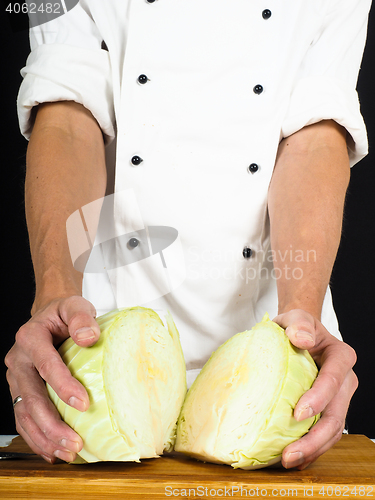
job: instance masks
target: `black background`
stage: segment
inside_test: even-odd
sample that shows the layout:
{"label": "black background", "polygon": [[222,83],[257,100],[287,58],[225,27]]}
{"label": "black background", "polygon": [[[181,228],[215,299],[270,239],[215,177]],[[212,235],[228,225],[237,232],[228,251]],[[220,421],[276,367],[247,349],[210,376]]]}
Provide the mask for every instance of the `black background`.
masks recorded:
{"label": "black background", "polygon": [[[347,419],[349,432],[363,434],[375,439],[374,419],[375,411],[375,330],[373,313],[375,308],[375,269],[373,253],[374,249],[375,179],[374,169],[375,155],[375,8],[373,8],[369,23],[369,33],[358,84],[362,112],[368,129],[370,154],[353,168],[347,198],[342,239],[331,282],[335,306],[344,340],[355,348],[358,358],[355,369],[360,381],[360,386],[352,400]],[[2,256],[2,276],[0,364],[0,383],[2,399],[0,434],[16,434],[8,388],[5,376],[6,371],[2,360],[13,343],[15,333],[20,326],[30,318],[29,313],[33,298],[33,276],[28,247],[28,240],[24,216],[23,189],[25,169],[25,154],[27,142],[19,132],[16,110],[16,98],[21,79],[20,70],[24,65],[29,52],[28,32],[20,23],[13,25],[5,14],[3,5],[0,1],[1,57],[1,150]]]}

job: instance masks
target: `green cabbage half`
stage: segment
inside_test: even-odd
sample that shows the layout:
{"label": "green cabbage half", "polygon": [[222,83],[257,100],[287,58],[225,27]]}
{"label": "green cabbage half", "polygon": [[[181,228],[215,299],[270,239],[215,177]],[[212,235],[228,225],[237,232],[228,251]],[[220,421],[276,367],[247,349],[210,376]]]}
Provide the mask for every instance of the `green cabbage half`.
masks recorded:
{"label": "green cabbage half", "polygon": [[316,365],[307,351],[295,348],[291,343],[281,327],[270,320],[267,313],[261,321],[251,330],[233,336],[212,354],[188,392],[179,418],[175,450],[204,461],[228,464],[235,468],[252,469],[263,467],[280,462],[282,450],[289,444],[304,435],[318,418],[314,417],[298,422],[293,416],[293,410],[300,397],[310,388],[318,372]]}
{"label": "green cabbage half", "polygon": [[118,461],[138,461],[142,458],[153,458],[173,449],[176,433],[177,420],[186,392],[186,370],[178,332],[170,314],[166,316],[167,329],[163,324],[158,315],[150,309],[135,307],[122,310],[113,311],[96,319],[102,331],[100,339],[94,346],[83,348],[76,345],[72,339],[68,339],[59,349],[61,356],[73,375],[86,387],[90,400],[90,408],[85,412],[81,412],[64,403],[47,384],[48,391],[63,420],[82,437],[84,445],[77,462]]}

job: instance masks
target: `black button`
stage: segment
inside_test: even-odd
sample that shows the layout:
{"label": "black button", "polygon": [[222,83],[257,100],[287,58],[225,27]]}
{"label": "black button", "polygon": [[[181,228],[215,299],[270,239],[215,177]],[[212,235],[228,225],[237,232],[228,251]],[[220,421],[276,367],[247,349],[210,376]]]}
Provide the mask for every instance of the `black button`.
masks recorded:
{"label": "black button", "polygon": [[129,247],[134,248],[138,246],[139,244],[139,240],[135,238],[131,238],[128,242]]}
{"label": "black button", "polygon": [[147,76],[143,74],[141,74],[138,78],[138,83],[142,85],[147,83],[148,79],[149,80]]}
{"label": "black button", "polygon": [[143,161],[143,159],[136,155],[131,158],[131,163],[136,166],[140,165]]}
{"label": "black button", "polygon": [[249,259],[251,256],[253,252],[252,251],[249,247],[245,246],[243,250],[243,257],[247,259]]}
{"label": "black button", "polygon": [[154,0],[146,0],[147,3],[153,3],[156,1]]}
{"label": "black button", "polygon": [[254,93],[259,95],[260,94],[264,91],[262,90],[264,90],[262,85],[258,84],[259,85],[254,86],[253,91]]}
{"label": "black button", "polygon": [[250,173],[254,173],[258,171],[259,167],[256,163],[253,163],[249,165],[248,170]]}
{"label": "black button", "polygon": [[263,19],[267,20],[268,19],[271,17],[272,13],[269,9],[265,9],[264,11],[263,9],[262,15]]}

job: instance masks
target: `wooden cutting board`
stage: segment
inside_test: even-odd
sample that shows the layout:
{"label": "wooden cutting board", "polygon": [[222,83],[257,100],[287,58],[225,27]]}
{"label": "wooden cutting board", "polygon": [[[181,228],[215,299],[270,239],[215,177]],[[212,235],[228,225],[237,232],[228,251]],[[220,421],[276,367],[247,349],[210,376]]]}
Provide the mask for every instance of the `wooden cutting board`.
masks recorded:
{"label": "wooden cutting board", "polygon": [[[363,435],[344,435],[338,443],[304,471],[266,468],[253,471],[235,470],[228,466],[203,463],[175,453],[155,459],[143,460],[141,464],[113,462],[79,465],[70,465],[60,461],[52,466],[36,455],[14,460],[0,460],[0,499],[87,500],[117,499],[128,500],[179,498],[211,498],[215,497],[232,498],[303,498],[307,499],[352,498],[368,500],[375,497],[375,444]],[[9,447],[0,450],[11,451],[31,452],[20,436]]]}

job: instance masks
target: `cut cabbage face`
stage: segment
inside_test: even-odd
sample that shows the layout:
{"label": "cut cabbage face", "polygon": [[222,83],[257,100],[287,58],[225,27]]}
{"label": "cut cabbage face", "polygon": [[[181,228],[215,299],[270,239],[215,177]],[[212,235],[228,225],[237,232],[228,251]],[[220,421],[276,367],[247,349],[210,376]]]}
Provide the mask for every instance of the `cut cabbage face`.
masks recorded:
{"label": "cut cabbage face", "polygon": [[167,328],[153,310],[139,307],[113,311],[96,319],[102,331],[100,339],[94,346],[83,348],[76,345],[72,339],[68,339],[59,349],[60,354],[73,375],[83,384],[89,394],[90,406],[86,412],[81,412],[69,406],[59,399],[51,387],[47,385],[48,392],[63,420],[82,437],[84,445],[77,462],[118,461],[138,461],[143,458],[157,457],[165,451],[172,451],[175,439],[177,420],[186,392],[186,369],[178,332],[170,314],[166,316]]}
{"label": "cut cabbage face", "polygon": [[233,336],[212,354],[188,392],[179,417],[175,450],[204,461],[227,464],[235,468],[254,469],[268,466],[280,462],[283,449],[289,444],[304,435],[319,417],[314,417],[298,422],[293,415],[293,410],[301,396],[310,388],[318,373],[316,365],[308,352],[294,347],[280,326],[270,320],[267,313],[261,321],[251,330]]}

